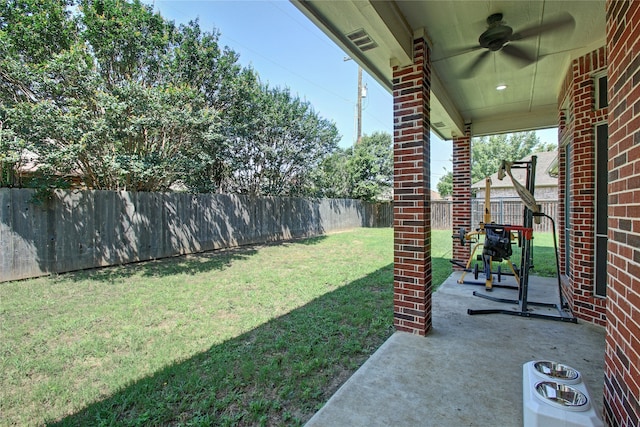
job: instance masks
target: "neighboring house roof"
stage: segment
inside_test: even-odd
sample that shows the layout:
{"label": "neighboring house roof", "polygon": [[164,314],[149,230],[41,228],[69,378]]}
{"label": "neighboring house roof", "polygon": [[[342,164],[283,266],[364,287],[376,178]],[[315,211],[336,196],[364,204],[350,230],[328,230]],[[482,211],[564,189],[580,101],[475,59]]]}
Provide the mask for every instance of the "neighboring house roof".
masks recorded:
{"label": "neighboring house roof", "polygon": [[[527,156],[519,161],[530,161],[532,156],[537,156],[535,176],[535,187],[553,187],[558,185],[558,178],[553,176],[549,173],[552,166],[557,158],[557,151],[551,151],[549,152],[540,152]],[[498,174],[497,172],[490,176],[491,182],[491,188],[512,188],[513,184],[507,175],[503,180],[498,180]],[[526,185],[525,179],[526,169],[512,169],[512,173],[514,178],[523,185]],[[470,186],[474,189],[485,189],[485,178]]]}
{"label": "neighboring house roof", "polygon": [[37,162],[39,156],[35,153],[27,149],[23,149],[17,167],[17,172],[21,174],[31,174],[36,172],[39,167]]}
{"label": "neighboring house roof", "polygon": [[[36,174],[40,168],[39,155],[32,151],[27,149],[23,149],[21,155],[19,162],[15,166],[15,170],[18,175],[23,176],[27,176]],[[63,175],[69,177],[82,177],[82,172],[76,168],[71,171]]]}
{"label": "neighboring house roof", "polygon": [[438,191],[431,190],[430,193],[431,200],[442,200],[442,198]]}

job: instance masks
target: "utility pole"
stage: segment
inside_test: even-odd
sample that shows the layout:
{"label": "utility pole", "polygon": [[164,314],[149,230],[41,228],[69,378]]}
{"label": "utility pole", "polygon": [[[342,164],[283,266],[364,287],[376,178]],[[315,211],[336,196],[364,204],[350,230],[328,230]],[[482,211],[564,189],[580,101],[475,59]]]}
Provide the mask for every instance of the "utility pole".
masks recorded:
{"label": "utility pole", "polygon": [[[362,79],[362,67],[358,64],[357,98],[356,109],[356,144],[360,143],[362,136],[362,98],[366,97],[366,84],[363,88]],[[344,57],[343,61],[348,61],[352,58],[348,57]]]}
{"label": "utility pole", "polygon": [[357,88],[358,92],[357,97],[357,110],[356,114],[357,128],[357,135],[356,144],[360,143],[361,139],[362,129],[362,74],[362,67],[358,66],[358,81]]}

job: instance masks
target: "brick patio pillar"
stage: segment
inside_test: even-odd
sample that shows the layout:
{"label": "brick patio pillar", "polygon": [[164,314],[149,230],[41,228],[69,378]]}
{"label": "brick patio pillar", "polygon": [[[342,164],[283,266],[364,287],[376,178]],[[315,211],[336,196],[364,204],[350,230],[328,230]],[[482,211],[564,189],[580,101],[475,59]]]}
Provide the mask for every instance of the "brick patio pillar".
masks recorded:
{"label": "brick patio pillar", "polygon": [[[465,131],[465,135],[453,139],[453,182],[452,205],[452,229],[454,236],[458,236],[461,229],[464,228],[468,233],[471,229],[471,183],[471,133],[470,126],[466,124]],[[471,248],[469,243],[462,245],[459,238],[453,238],[453,259],[466,263],[470,255]],[[454,265],[454,270],[458,270],[461,268]]]}
{"label": "brick patio pillar", "polygon": [[394,324],[397,330],[425,336],[429,331],[432,324],[431,287],[432,283],[431,260],[430,187],[430,120],[429,116],[430,90],[430,52],[428,44],[422,36],[414,40],[414,64],[408,67],[393,67],[394,127]]}

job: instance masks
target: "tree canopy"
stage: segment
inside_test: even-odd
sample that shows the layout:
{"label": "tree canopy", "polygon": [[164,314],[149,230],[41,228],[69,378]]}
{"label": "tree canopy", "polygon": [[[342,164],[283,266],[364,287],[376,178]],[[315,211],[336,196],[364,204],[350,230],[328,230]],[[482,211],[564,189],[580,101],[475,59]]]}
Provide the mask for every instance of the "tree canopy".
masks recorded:
{"label": "tree canopy", "polygon": [[364,135],[354,148],[352,158],[346,163],[350,174],[351,197],[370,201],[381,198],[390,198],[393,182],[393,159],[392,138],[388,133],[376,132],[371,135]]}
{"label": "tree canopy", "polygon": [[305,195],[311,179],[313,170],[317,168],[323,158],[337,149],[338,135],[335,125],[317,115],[310,104],[292,96],[288,89],[268,88],[247,95],[245,106],[247,112],[242,116],[248,119],[240,126],[241,130],[230,143],[226,156],[233,172],[226,178],[225,187],[228,192],[258,196],[267,195],[283,195],[292,196]]}
{"label": "tree canopy", "polygon": [[254,69],[240,67],[236,52],[219,45],[219,33],[202,31],[197,20],[177,27],[139,1],[91,0],[7,0],[0,5],[0,142],[2,148],[0,186],[16,184],[6,171],[14,170],[25,150],[34,153],[39,175],[50,185],[58,185],[71,175],[80,177],[86,188],[143,191],[164,191],[178,185],[194,192],[227,191],[256,195],[301,195],[310,188],[314,170],[325,157],[337,149],[338,134],[335,124],[319,116],[309,104],[292,95],[288,89],[270,88],[262,83]]}
{"label": "tree canopy", "polygon": [[[471,145],[471,169],[472,183],[477,182],[497,172],[500,166],[502,161],[516,161],[536,152],[540,152],[549,151],[555,148],[554,144],[542,144],[534,131],[509,134],[494,135],[489,137],[472,138]],[[453,188],[453,173],[449,172],[441,177],[437,186],[439,192],[443,197],[452,194]]]}
{"label": "tree canopy", "polygon": [[437,184],[437,189],[439,194],[443,197],[447,197],[453,193],[453,175],[452,171],[448,171],[442,176],[440,178]]}
{"label": "tree canopy", "polygon": [[352,198],[370,201],[391,199],[393,187],[393,155],[392,138],[390,134],[383,132],[375,132],[370,135],[364,135],[354,147],[343,150],[337,150],[322,160],[313,177],[312,188],[309,193],[320,197],[343,198]]}

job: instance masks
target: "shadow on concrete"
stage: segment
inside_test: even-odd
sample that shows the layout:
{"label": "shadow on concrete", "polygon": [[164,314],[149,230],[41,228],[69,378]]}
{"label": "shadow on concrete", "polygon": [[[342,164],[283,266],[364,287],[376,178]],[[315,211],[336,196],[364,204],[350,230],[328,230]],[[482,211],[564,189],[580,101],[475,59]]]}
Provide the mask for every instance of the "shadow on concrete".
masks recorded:
{"label": "shadow on concrete", "polygon": [[[597,413],[602,414],[603,402],[605,328],[581,322],[579,324],[498,314],[469,316],[467,309],[514,308],[507,305],[472,296],[474,291],[484,292],[481,287],[456,284],[460,273],[453,273],[433,296],[433,330],[425,337],[397,332],[338,390],[321,410],[307,423],[308,427],[333,426],[446,426],[515,427],[523,425],[523,364],[533,360],[551,360],[569,365],[581,372]],[[557,280],[530,276],[531,298],[540,301],[557,302]],[[494,289],[493,294],[501,298],[514,298],[518,290]],[[552,314],[553,309],[539,308],[541,312]]]}
{"label": "shadow on concrete", "polygon": [[366,359],[376,349],[392,334],[392,297],[393,265],[390,264],[366,276],[310,302],[304,306],[244,334],[212,347],[207,351],[165,368],[129,385],[101,401],[94,403],[77,413],[49,425],[64,426],[111,425],[299,425],[308,419]]}

